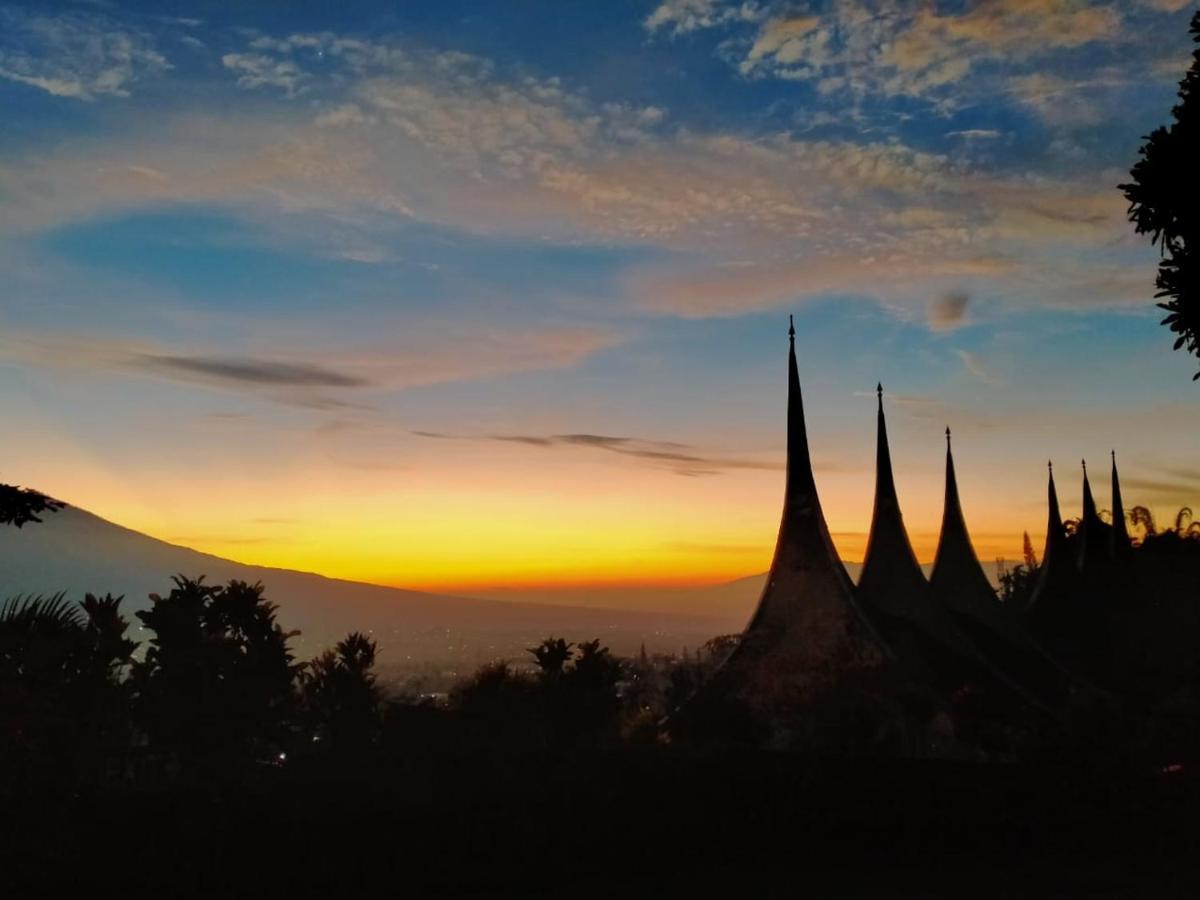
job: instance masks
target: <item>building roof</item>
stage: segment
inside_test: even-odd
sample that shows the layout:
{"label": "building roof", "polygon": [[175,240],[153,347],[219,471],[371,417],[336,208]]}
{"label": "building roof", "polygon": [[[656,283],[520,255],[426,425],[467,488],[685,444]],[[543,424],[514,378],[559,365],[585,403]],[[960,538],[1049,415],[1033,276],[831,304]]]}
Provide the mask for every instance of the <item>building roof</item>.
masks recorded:
{"label": "building roof", "polygon": [[735,673],[754,681],[781,687],[793,674],[827,668],[830,660],[856,660],[860,663],[881,659],[888,654],[880,634],[855,599],[855,588],[834,546],[821,507],[812,470],[796,356],[794,327],[789,327],[787,426],[787,461],[784,504],[773,560],[760,601],[738,648],[723,668],[726,679]]}
{"label": "building roof", "polygon": [[950,431],[947,427],[946,482],[942,528],[929,585],[931,600],[949,613],[952,621],[970,640],[993,674],[1030,701],[1044,707],[1054,703],[1053,695],[1061,686],[1061,669],[1037,644],[1022,623],[1015,610],[1006,609],[997,597],[979,562],[972,545],[961,508],[950,440]]}
{"label": "building roof", "polygon": [[1062,605],[1076,590],[1077,574],[1062,521],[1051,462],[1049,467],[1047,493],[1048,499],[1047,532],[1037,583],[1024,611],[1036,621],[1054,617],[1060,611],[1053,607]]}
{"label": "building roof", "polygon": [[1081,462],[1083,473],[1083,494],[1082,513],[1077,534],[1077,567],[1084,572],[1091,572],[1102,567],[1111,554],[1112,539],[1110,526],[1103,522],[1099,517],[1087,473],[1086,460]]}
{"label": "building roof", "polygon": [[882,385],[878,389],[876,474],[874,508],[863,566],[858,585],[858,599],[865,608],[891,616],[914,617],[921,606],[927,605],[926,580],[915,555],[904,525],[893,476],[882,398]]}
{"label": "building roof", "polygon": [[1111,452],[1112,460],[1111,482],[1112,500],[1111,552],[1115,556],[1126,556],[1132,549],[1125,516],[1115,456],[1115,450]]}

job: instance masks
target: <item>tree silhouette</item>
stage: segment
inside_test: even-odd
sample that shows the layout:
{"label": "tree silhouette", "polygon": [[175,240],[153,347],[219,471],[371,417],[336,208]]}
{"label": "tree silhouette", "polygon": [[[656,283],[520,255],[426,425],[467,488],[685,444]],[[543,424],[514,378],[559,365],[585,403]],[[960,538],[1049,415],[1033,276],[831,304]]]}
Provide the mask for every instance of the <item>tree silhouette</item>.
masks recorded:
{"label": "tree silhouette", "polygon": [[334,753],[360,752],[372,744],[379,730],[380,694],[372,669],[377,655],[377,643],[360,633],[354,632],[312,661],[301,676],[302,695],[306,717],[315,737]]}
{"label": "tree silhouette", "polygon": [[454,686],[450,696],[451,707],[459,716],[463,729],[464,744],[470,749],[503,747],[507,749],[545,746],[545,737],[536,683],[526,675],[515,671],[502,661],[481,666],[470,678]]}
{"label": "tree silhouette", "polygon": [[601,648],[599,638],[578,644],[579,654],[565,675],[563,682],[566,704],[561,713],[565,715],[569,739],[574,743],[593,744],[602,738],[606,730],[613,724],[619,705],[616,687],[621,675],[620,665],[606,646]]}
{"label": "tree silhouette", "polygon": [[[1152,244],[1158,244],[1162,255],[1156,282],[1158,298],[1167,298],[1158,305],[1168,312],[1162,323],[1179,335],[1173,349],[1185,349],[1200,358],[1200,248],[1200,218],[1195,199],[1195,172],[1200,151],[1200,51],[1200,46],[1193,53],[1193,63],[1178,88],[1180,101],[1172,110],[1174,121],[1170,126],[1160,127],[1147,136],[1139,152],[1141,158],[1131,169],[1132,182],[1119,185],[1130,204],[1128,214],[1138,234],[1150,234]],[[1191,19],[1190,30],[1194,41],[1200,45],[1200,11]],[[1192,379],[1200,379],[1199,371]]]}
{"label": "tree silhouette", "polygon": [[121,677],[137,645],[123,636],[128,625],[119,612],[120,597],[87,595],[80,606],[68,603],[62,594],[45,597],[10,598],[0,608],[0,722],[0,756],[5,760],[4,772],[41,787],[50,781],[67,787],[81,780],[96,781],[129,744],[126,689]]}
{"label": "tree silhouette", "polygon": [[536,663],[544,680],[556,680],[563,675],[565,664],[571,659],[571,650],[574,645],[560,638],[549,637],[536,647],[527,649],[535,658]]}
{"label": "tree silhouette", "polygon": [[20,528],[25,524],[31,522],[39,523],[43,521],[38,514],[46,512],[56,512],[67,505],[35,490],[6,484],[0,484],[0,525],[10,525]]}
{"label": "tree silhouette", "polygon": [[145,660],[133,668],[138,715],[154,749],[178,760],[183,766],[215,768],[227,763],[243,762],[277,753],[294,710],[293,682],[301,666],[295,664],[286,642],[294,633],[284,633],[275,620],[276,606],[263,598],[263,586],[234,580],[225,586],[212,586],[176,575],[174,588],[166,598],[152,594],[153,607],[136,615],[152,633]]}

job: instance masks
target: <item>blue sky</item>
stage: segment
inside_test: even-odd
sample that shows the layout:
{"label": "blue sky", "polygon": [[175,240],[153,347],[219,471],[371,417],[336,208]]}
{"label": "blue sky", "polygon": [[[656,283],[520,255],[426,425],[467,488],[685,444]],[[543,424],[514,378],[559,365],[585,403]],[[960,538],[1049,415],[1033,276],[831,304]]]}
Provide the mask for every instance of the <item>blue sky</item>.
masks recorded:
{"label": "blue sky", "polygon": [[[1181,0],[1005,0],[945,3],[673,0],[642,3],[0,3],[0,412],[21,422],[26,439],[4,451],[0,477],[49,490],[132,526],[232,555],[398,583],[435,583],[434,570],[459,564],[434,543],[395,544],[465,484],[485,484],[496,508],[522,518],[529,559],[457,580],[568,579],[573,546],[588,579],[744,575],[766,560],[777,515],[785,316],[795,312],[812,435],[831,521],[854,559],[870,512],[873,384],[888,388],[899,485],[920,554],[932,548],[940,505],[940,432],[948,422],[961,437],[960,473],[983,556],[1017,552],[1022,528],[1041,533],[1044,460],[1122,455],[1128,499],[1168,512],[1200,499],[1193,363],[1176,353],[1151,301],[1155,253],[1126,224],[1119,184],[1144,134],[1166,119],[1191,49]],[[385,494],[370,548],[320,555],[330,505],[370,503]],[[622,511],[654,521],[635,541],[586,524]],[[489,527],[483,505],[458,523],[482,541],[497,541],[506,514]],[[258,534],[256,507],[288,505],[291,528]],[[670,547],[731,547],[722,572]],[[552,542],[560,568],[538,570],[537,542]],[[528,498],[571,502],[571,515]]]}

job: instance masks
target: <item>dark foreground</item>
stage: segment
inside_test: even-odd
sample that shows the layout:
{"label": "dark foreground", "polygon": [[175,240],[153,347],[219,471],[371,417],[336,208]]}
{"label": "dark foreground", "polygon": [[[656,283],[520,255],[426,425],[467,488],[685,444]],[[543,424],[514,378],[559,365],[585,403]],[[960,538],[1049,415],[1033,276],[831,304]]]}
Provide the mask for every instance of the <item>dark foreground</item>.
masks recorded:
{"label": "dark foreground", "polygon": [[289,768],[271,769],[253,785],[129,790],[63,798],[9,796],[5,803],[0,878],[4,897],[123,896],[197,897],[316,896],[606,896],[931,897],[1192,897],[1200,895],[1198,827],[1200,784],[1189,771],[1124,779],[1060,770],[908,762],[824,762],[770,753],[707,755],[644,751],[565,758],[526,756],[411,761],[332,774]]}

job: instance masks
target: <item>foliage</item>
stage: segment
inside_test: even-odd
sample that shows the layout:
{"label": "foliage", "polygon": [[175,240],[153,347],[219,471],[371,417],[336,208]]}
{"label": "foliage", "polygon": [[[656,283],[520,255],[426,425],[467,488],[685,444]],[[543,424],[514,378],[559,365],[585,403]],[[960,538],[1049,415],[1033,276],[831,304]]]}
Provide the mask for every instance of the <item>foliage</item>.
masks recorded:
{"label": "foliage", "polygon": [[301,667],[294,664],[287,643],[292,634],[284,633],[275,620],[276,606],[263,598],[263,585],[231,580],[227,586],[206,586],[202,580],[175,576],[175,588],[164,598],[152,593],[153,608],[136,614],[152,635],[145,659],[133,668],[133,681],[137,694],[137,713],[154,749],[172,755],[186,766],[203,760],[216,764],[275,754],[294,711],[293,683]]}
{"label": "foliage", "polygon": [[459,718],[468,744],[510,748],[544,746],[544,739],[538,685],[528,676],[514,670],[502,661],[482,666],[469,678],[455,686],[450,695],[450,705]]}
{"label": "foliage", "polygon": [[1160,544],[1177,540],[1200,540],[1200,521],[1193,518],[1193,510],[1185,505],[1178,510],[1170,527],[1160,530],[1153,514],[1146,506],[1133,506],[1129,513],[1129,519],[1132,526],[1142,531],[1144,544]]}
{"label": "foliage", "polygon": [[[1173,349],[1185,349],[1200,358],[1200,261],[1196,258],[1200,250],[1200,221],[1195,204],[1194,176],[1196,161],[1200,156],[1200,48],[1193,51],[1193,63],[1178,88],[1180,101],[1172,110],[1174,123],[1151,132],[1138,152],[1141,158],[1131,169],[1131,182],[1119,185],[1129,202],[1128,216],[1139,234],[1149,234],[1152,243],[1159,246],[1162,254],[1156,282],[1158,298],[1166,298],[1158,305],[1168,313],[1162,322],[1178,335]],[[1191,19],[1190,32],[1200,46],[1200,11]]]}
{"label": "foliage", "polygon": [[1029,535],[1027,531],[1023,533],[1023,562],[1009,569],[1002,562],[998,560],[999,598],[1012,609],[1027,610],[1038,581],[1040,566]]}
{"label": "foliage", "polygon": [[0,606],[0,720],[8,724],[0,732],[0,755],[9,763],[5,771],[34,786],[44,786],[48,780],[65,787],[81,779],[99,777],[128,746],[127,692],[121,677],[137,645],[124,637],[128,622],[119,614],[120,597],[87,595],[79,606],[67,602],[61,593],[48,597],[14,597]]}
{"label": "foliage", "polygon": [[381,699],[375,676],[372,671],[377,653],[377,643],[360,633],[354,632],[311,662],[301,674],[301,693],[305,716],[313,737],[335,752],[362,750],[372,743],[378,731]]}
{"label": "foliage", "polygon": [[0,483],[0,525],[10,525],[20,528],[29,522],[42,523],[39,513],[56,512],[67,505],[35,490]]}
{"label": "foliage", "polygon": [[541,672],[543,678],[554,679],[562,675],[566,663],[570,660],[573,644],[567,642],[563,639],[550,637],[537,646],[528,650],[535,658],[536,663]]}

